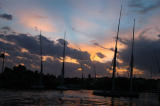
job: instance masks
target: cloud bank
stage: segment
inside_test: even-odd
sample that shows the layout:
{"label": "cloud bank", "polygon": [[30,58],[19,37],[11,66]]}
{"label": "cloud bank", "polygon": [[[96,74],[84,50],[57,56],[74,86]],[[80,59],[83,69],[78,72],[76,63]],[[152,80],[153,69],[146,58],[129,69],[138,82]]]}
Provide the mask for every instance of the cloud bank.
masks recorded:
{"label": "cloud bank", "polygon": [[0,14],[0,18],[8,20],[12,20],[13,18],[14,17],[10,14],[4,13],[5,14]]}

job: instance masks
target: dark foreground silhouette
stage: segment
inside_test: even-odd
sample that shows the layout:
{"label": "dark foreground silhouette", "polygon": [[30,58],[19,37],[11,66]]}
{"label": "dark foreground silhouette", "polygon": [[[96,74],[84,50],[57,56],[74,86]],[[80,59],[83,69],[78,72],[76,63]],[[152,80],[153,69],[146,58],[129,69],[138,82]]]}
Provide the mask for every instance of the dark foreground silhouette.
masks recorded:
{"label": "dark foreground silhouette", "polygon": [[[54,75],[46,74],[42,74],[37,71],[33,71],[29,70],[24,66],[20,65],[16,66],[14,66],[13,69],[8,68],[6,67],[3,73],[0,74],[0,88],[7,89],[25,90],[36,89],[36,87],[35,86],[39,84],[40,81],[43,86],[44,86],[43,89],[55,89],[61,84],[61,80],[58,76],[57,79]],[[108,77],[102,78],[97,78],[97,79],[89,77],[90,78],[82,78],[84,79],[78,78],[65,78],[64,83],[65,87],[66,85],[68,89],[86,89],[105,90],[111,90],[111,78],[106,78]],[[133,90],[136,91],[142,92],[145,91],[159,91],[160,85],[160,80],[151,79],[133,78]],[[115,79],[116,85],[117,90],[125,90],[125,91],[129,90],[129,78],[119,77]]]}

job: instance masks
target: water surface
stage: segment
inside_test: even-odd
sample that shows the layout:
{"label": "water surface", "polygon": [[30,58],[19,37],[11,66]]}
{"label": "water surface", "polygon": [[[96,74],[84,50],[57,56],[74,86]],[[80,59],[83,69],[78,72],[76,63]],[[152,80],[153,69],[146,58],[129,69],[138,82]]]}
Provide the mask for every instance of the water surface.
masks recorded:
{"label": "water surface", "polygon": [[0,90],[0,106],[159,106],[160,101],[158,99],[158,95],[153,93],[142,93],[139,98],[116,98],[106,97],[96,96],[91,93],[94,91],[90,90],[81,90],[75,91],[71,90],[60,92],[62,91],[43,91],[39,92],[31,91],[8,91]]}

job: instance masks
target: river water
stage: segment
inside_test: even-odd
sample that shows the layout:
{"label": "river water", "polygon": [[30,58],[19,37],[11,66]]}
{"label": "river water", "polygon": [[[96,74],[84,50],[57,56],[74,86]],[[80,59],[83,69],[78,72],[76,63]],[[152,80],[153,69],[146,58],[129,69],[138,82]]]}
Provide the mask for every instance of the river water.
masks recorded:
{"label": "river water", "polygon": [[96,96],[91,93],[94,91],[90,90],[79,90],[75,91],[71,90],[61,92],[61,91],[38,91],[12,91],[0,90],[0,106],[160,106],[160,102],[158,98],[158,95],[153,93],[142,93],[139,98],[114,98],[108,97]]}

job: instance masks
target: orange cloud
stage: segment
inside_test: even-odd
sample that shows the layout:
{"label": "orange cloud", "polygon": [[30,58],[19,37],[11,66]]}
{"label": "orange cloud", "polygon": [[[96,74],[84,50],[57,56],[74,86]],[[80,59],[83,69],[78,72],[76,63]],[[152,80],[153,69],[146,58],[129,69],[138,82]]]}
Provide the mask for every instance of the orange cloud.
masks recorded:
{"label": "orange cloud", "polygon": [[25,58],[21,56],[17,56],[17,58],[21,60]]}
{"label": "orange cloud", "polygon": [[[67,56],[65,58],[65,62],[77,64],[79,64],[77,60]],[[58,60],[61,62],[63,62],[62,59],[62,58]]]}
{"label": "orange cloud", "polygon": [[29,53],[29,51],[27,49],[23,48],[21,50],[22,53]]}
{"label": "orange cloud", "polygon": [[[84,44],[80,44],[79,47],[80,47],[82,51],[86,51],[91,55],[90,58],[92,61],[97,61],[103,63],[107,62],[108,61],[112,61],[114,53],[113,51],[105,49],[99,47],[94,45]],[[127,75],[125,74],[129,73],[128,67],[130,66],[125,66],[127,67],[123,67],[117,68],[117,73],[120,75]],[[103,44],[102,45],[103,47],[108,48],[114,48],[115,46],[115,42],[114,40]],[[136,68],[134,68],[134,75],[140,75],[144,74],[143,71]],[[95,54],[98,52],[104,53],[103,54],[107,57],[103,58],[100,58]],[[125,48],[125,45],[124,45],[120,43],[118,43],[118,51],[119,51],[124,48]],[[123,61],[118,58],[117,61],[121,64],[123,64]],[[78,49],[75,45],[71,44],[69,46],[73,48],[77,48]],[[110,74],[113,72],[111,68],[110,70],[108,70]]]}
{"label": "orange cloud", "polygon": [[31,67],[34,69],[40,69],[40,66],[39,66],[32,64],[31,63]]}
{"label": "orange cloud", "polygon": [[[129,74],[129,70],[124,67],[120,68],[118,68],[116,69],[116,73],[119,73],[117,74],[122,75]],[[133,69],[133,74],[136,75],[141,75],[145,73],[143,71],[136,68]],[[113,73],[113,70],[111,69],[107,71],[111,74]]]}
{"label": "orange cloud", "polygon": [[133,69],[133,74],[136,75],[141,75],[145,73],[143,71],[136,68]]}
{"label": "orange cloud", "polygon": [[54,61],[54,57],[52,56],[43,56],[43,61],[47,61],[45,60],[49,59],[51,60]]}
{"label": "orange cloud", "polygon": [[77,71],[82,71],[82,68],[77,68]]}
{"label": "orange cloud", "polygon": [[51,21],[48,17],[44,17],[47,16],[41,11],[37,12],[27,11],[23,11],[22,13],[22,11],[19,13],[20,17],[19,15],[20,19],[20,23],[21,23],[26,26],[33,29],[36,27],[40,30],[47,32],[57,32],[57,29],[54,25],[52,19]]}
{"label": "orange cloud", "polygon": [[5,51],[5,56],[10,56],[10,54],[6,52]]}
{"label": "orange cloud", "polygon": [[21,66],[25,66],[24,63],[18,63],[20,64],[16,64],[16,66],[23,65]]}
{"label": "orange cloud", "polygon": [[4,39],[0,38],[0,42],[2,42],[8,44],[15,45],[15,42],[8,41]]}
{"label": "orange cloud", "polygon": [[[80,47],[82,51],[86,51],[91,55],[90,58],[92,61],[96,61],[104,63],[108,61],[112,61],[114,53],[114,52],[108,49],[104,49],[94,45],[84,44],[80,44]],[[107,42],[101,45],[103,45],[103,47],[110,48],[114,48],[115,44],[114,41],[109,41],[111,42]],[[101,58],[100,58],[95,54],[98,52],[104,53],[103,54],[107,57]],[[119,47],[118,51],[119,50],[125,47],[126,46],[118,44],[118,49]],[[74,47],[73,45],[72,47]]]}

